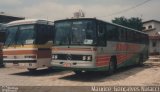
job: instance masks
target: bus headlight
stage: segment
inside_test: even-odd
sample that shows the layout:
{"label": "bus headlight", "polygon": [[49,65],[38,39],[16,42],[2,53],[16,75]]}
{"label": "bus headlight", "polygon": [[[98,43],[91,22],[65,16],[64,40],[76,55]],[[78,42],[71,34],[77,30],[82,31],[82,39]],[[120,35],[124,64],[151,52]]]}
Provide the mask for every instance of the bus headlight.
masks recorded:
{"label": "bus headlight", "polygon": [[58,55],[54,55],[53,54],[52,59],[58,59]]}
{"label": "bus headlight", "polygon": [[87,61],[91,61],[92,58],[90,57],[92,56],[88,56],[87,59]]}
{"label": "bus headlight", "polygon": [[84,61],[88,58],[85,56],[84,55],[82,60],[84,60]]}
{"label": "bus headlight", "polygon": [[55,55],[54,58],[57,59],[58,59],[58,55]]}
{"label": "bus headlight", "polygon": [[88,56],[83,56],[82,59],[84,61],[91,61],[92,60],[92,56],[86,55]]}

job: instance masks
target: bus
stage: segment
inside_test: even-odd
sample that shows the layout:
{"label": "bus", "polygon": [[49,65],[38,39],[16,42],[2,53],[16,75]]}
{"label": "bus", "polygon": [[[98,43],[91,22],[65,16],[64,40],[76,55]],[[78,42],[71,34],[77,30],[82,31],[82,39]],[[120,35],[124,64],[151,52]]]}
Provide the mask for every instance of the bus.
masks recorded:
{"label": "bus", "polygon": [[4,26],[3,24],[0,24],[0,67],[4,66],[3,65],[3,51],[2,53],[3,46],[6,36]]}
{"label": "bus", "polygon": [[54,22],[54,28],[55,32],[53,42],[54,46],[52,48],[52,61],[51,63],[54,68],[60,69],[71,70],[75,72],[76,74],[80,74],[84,72],[101,71],[105,72],[105,74],[113,74],[118,68],[136,64],[142,65],[141,64],[148,59],[148,35],[140,31],[119,25],[111,23],[96,19],[97,18],[81,18],[79,19],[70,19],[58,20]]}
{"label": "bus", "polygon": [[51,66],[50,61],[51,63],[51,50],[52,44],[53,42],[51,41],[53,36],[53,22],[45,20],[31,19],[27,19],[23,20],[20,20],[11,22],[7,24],[6,33],[7,36],[4,44],[3,53],[3,57],[4,63],[6,67],[19,67],[26,68],[30,71],[33,71],[37,69],[38,68],[42,68],[49,67]]}

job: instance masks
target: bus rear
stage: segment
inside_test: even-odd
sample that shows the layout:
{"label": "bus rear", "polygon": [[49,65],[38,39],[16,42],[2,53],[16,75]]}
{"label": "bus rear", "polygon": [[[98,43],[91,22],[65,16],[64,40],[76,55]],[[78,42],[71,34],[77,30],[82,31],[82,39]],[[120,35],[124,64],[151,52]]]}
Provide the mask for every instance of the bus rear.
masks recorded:
{"label": "bus rear", "polygon": [[53,25],[51,22],[44,20],[22,20],[18,21],[15,21],[8,24],[7,31],[7,37],[4,46],[3,52],[3,56],[4,62],[6,67],[17,67],[28,68],[28,70],[33,71],[31,70],[36,70],[37,68],[50,67],[51,55],[51,50],[52,42],[50,41],[53,33]]}

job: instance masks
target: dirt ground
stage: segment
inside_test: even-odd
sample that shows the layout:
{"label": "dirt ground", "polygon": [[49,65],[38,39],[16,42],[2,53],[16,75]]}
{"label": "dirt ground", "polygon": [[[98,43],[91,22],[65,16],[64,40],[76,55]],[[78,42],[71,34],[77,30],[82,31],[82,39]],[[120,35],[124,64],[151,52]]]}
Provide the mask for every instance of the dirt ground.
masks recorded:
{"label": "dirt ground", "polygon": [[122,68],[117,71],[114,75],[109,76],[105,76],[100,73],[88,74],[77,75],[75,74],[71,71],[61,71],[42,69],[44,70],[39,70],[33,73],[28,72],[26,69],[14,68],[0,68],[0,85],[3,86],[47,86],[156,86],[160,86],[160,61],[155,61],[157,62],[151,61],[146,61],[144,65],[140,67],[138,66],[131,66],[126,68]]}

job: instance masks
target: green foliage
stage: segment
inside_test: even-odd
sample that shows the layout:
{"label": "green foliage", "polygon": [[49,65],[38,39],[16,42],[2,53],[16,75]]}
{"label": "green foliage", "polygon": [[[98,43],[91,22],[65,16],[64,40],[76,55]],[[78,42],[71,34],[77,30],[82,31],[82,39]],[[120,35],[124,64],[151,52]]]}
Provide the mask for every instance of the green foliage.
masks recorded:
{"label": "green foliage", "polygon": [[125,26],[131,28],[142,31],[143,27],[142,19],[137,17],[132,17],[128,19],[124,17],[116,17],[116,18],[112,20],[112,22],[117,24]]}

